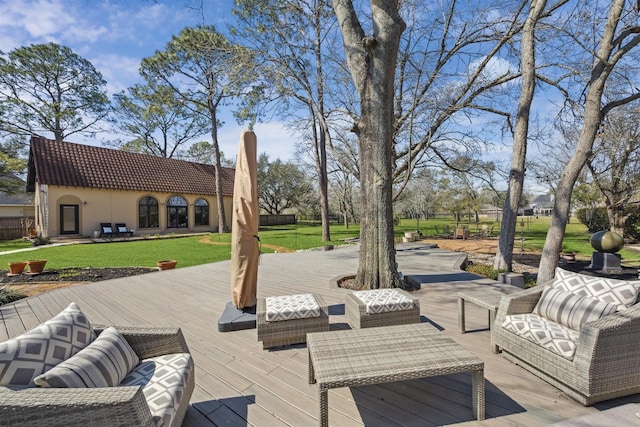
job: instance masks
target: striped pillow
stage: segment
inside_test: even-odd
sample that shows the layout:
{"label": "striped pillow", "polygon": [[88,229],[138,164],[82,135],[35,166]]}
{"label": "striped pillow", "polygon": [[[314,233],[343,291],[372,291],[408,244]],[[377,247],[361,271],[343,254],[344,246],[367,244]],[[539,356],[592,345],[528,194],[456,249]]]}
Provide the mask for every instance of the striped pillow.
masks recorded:
{"label": "striped pillow", "polygon": [[533,313],[575,330],[580,330],[583,323],[595,320],[615,312],[618,305],[603,302],[593,298],[579,296],[556,288],[546,287],[543,292],[540,299],[534,309]]}
{"label": "striped pillow", "polygon": [[139,362],[139,358],[123,336],[112,326],[104,330],[92,343],[75,355],[34,379],[36,385],[42,387],[73,388],[108,387],[117,386]]}

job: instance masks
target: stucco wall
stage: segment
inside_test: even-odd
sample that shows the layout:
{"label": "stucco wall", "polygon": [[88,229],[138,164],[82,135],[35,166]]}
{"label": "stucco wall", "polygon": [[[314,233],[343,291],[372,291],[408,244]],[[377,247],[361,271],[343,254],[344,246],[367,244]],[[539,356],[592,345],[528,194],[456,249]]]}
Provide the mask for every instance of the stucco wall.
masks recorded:
{"label": "stucco wall", "polygon": [[[192,194],[178,194],[186,199],[188,206],[188,228],[167,228],[167,210],[166,206],[168,199],[177,194],[125,191],[48,186],[46,196],[48,207],[48,231],[45,235],[52,237],[60,235],[60,204],[78,205],[79,227],[79,235],[86,236],[93,236],[94,231],[100,231],[100,223],[104,222],[117,223],[126,223],[127,227],[135,230],[136,235],[177,232],[196,231],[217,231],[218,218],[216,196],[203,196]],[[159,227],[139,229],[138,224],[138,203],[141,197],[150,196],[157,198],[159,205]],[[209,204],[209,225],[195,227],[194,202],[200,198],[204,198]],[[230,228],[232,199],[226,196],[224,201],[227,224]]]}

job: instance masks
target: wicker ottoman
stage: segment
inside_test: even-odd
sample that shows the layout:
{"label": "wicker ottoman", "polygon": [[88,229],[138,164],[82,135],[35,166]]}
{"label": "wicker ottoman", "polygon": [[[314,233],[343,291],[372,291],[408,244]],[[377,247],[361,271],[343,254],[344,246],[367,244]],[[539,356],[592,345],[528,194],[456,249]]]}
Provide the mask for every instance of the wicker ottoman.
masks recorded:
{"label": "wicker ottoman", "polygon": [[306,334],[310,332],[321,332],[329,330],[328,308],[322,297],[316,294],[300,294],[265,298],[257,300],[256,316],[257,324],[257,337],[263,344],[263,349],[306,342]]}
{"label": "wicker ottoman", "polygon": [[346,295],[345,312],[349,325],[354,329],[382,326],[416,323],[420,323],[420,311],[419,300],[403,290],[395,289],[381,289],[353,292]]}

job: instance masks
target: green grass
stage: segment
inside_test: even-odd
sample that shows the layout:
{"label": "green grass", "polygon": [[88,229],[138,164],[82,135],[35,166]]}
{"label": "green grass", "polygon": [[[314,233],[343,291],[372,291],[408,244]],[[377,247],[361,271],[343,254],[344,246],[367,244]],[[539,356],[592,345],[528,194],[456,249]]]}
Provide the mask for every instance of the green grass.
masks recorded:
{"label": "green grass", "polygon": [[[524,246],[524,251],[531,252],[542,252],[550,222],[550,217],[520,217],[516,229],[516,237],[514,247],[514,254],[518,253]],[[576,218],[572,218],[565,231],[562,248],[562,252],[574,252],[579,259],[590,259],[594,250],[590,244],[591,233],[588,232],[587,227],[579,222]],[[435,235],[435,225],[442,231],[442,226],[446,224],[453,228],[455,224],[452,218],[437,218],[426,221],[421,220],[418,228],[424,235],[431,237]],[[479,223],[460,222],[460,225],[467,225],[473,233],[480,230],[483,223],[494,227],[492,235],[496,236],[500,230],[500,223],[482,217]],[[619,253],[622,257],[624,266],[637,266],[640,262],[640,252],[623,248]],[[396,238],[403,236],[405,231],[416,231],[416,220],[403,219],[395,231]]]}
{"label": "green grass", "polygon": [[27,248],[32,246],[32,243],[30,241],[22,239],[16,239],[12,240],[0,240],[0,252],[8,251],[13,250]]}
{"label": "green grass", "polygon": [[[220,235],[216,233],[208,236],[209,243],[202,242],[203,236],[199,236],[138,240],[132,241],[75,245],[52,247],[43,246],[37,250],[4,255],[0,255],[0,267],[10,262],[31,259],[47,259],[47,269],[98,267],[155,267],[157,261],[167,259],[178,259],[178,268],[230,259],[230,248],[231,234]],[[296,225],[269,227],[261,228],[259,234],[262,246],[262,252],[272,252],[282,247],[292,250],[308,249],[329,244],[340,245],[345,239],[359,236],[359,225],[355,224],[347,228],[342,225],[331,225],[332,242],[323,242],[321,236],[321,225],[302,223]],[[542,251],[550,219],[529,217],[524,219],[524,228],[518,223],[514,253],[521,251],[524,236],[524,251]],[[563,244],[563,251],[576,253],[579,258],[589,259],[593,250],[590,245],[590,235],[585,227],[576,220],[568,224]],[[424,235],[432,238],[435,234],[435,225],[441,230],[443,225],[456,226],[452,218],[439,218],[426,221],[421,220],[418,227]],[[394,234],[399,241],[406,231],[416,231],[416,220],[404,219],[394,230]],[[624,249],[620,252],[624,265],[638,265],[640,261],[640,253]],[[0,251],[29,247],[30,243],[19,240],[0,242]],[[484,218],[479,224],[460,223],[469,226],[473,233],[480,229],[483,224],[494,225],[494,236],[498,233],[500,224]]]}

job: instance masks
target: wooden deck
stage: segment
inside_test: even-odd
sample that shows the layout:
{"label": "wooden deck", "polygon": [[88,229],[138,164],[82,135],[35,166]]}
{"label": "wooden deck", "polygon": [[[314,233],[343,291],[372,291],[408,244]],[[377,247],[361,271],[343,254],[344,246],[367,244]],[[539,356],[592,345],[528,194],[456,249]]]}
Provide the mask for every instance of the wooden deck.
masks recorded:
{"label": "wooden deck", "polygon": [[[196,386],[184,426],[312,426],[318,424],[319,403],[316,385],[309,385],[306,346],[300,345],[265,352],[257,341],[255,329],[222,333],[217,331],[217,321],[230,298],[228,261],[200,266],[167,271],[59,289],[0,307],[0,341],[29,329],[57,314],[72,301],[77,302],[95,324],[173,326],[182,328],[196,363]],[[454,267],[461,261],[461,254],[413,245],[400,245],[397,254],[399,269],[422,283],[422,289],[415,293],[420,297],[422,321],[433,323],[449,336],[485,361],[485,375],[487,420],[480,422],[473,418],[471,404],[471,374],[461,374],[363,387],[335,389],[329,392],[329,422],[335,426],[425,426],[448,425],[481,426],[540,426],[630,402],[640,402],[640,395],[604,402],[593,407],[583,407],[553,387],[498,355],[491,353],[486,311],[470,303],[467,306],[467,334],[458,333],[456,291],[498,285],[487,279],[480,279]],[[357,246],[324,252],[262,255],[259,273],[258,297],[313,292],[320,293],[330,305],[331,329],[347,329],[344,313],[344,297],[347,291],[329,285],[330,278],[355,272],[358,258]]]}

